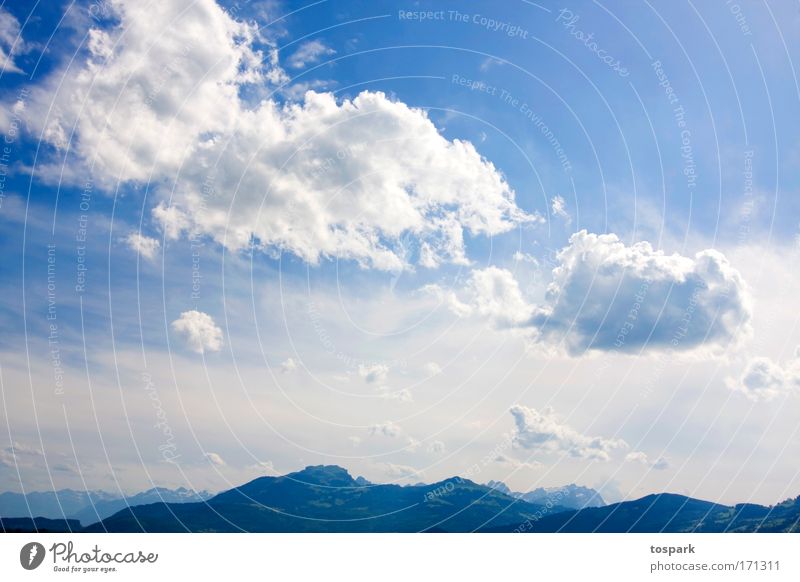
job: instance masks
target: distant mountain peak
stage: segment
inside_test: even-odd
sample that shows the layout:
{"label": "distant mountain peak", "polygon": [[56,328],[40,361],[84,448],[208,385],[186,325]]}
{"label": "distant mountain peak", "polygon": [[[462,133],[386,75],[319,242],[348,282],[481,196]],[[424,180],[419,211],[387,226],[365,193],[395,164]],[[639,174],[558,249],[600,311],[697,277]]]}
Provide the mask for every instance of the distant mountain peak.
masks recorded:
{"label": "distant mountain peak", "polygon": [[599,507],[607,505],[597,490],[573,484],[557,487],[538,488],[524,493],[512,491],[503,481],[491,480],[485,485],[494,490],[534,504],[544,504],[548,503],[555,504],[571,509],[581,509],[585,507]]}
{"label": "distant mountain peak", "polygon": [[309,465],[302,470],[289,474],[285,477],[310,484],[334,487],[351,487],[360,485],[350,474],[347,470],[337,465]]}
{"label": "distant mountain peak", "polygon": [[501,481],[491,480],[485,485],[490,488],[505,494],[514,496],[515,495],[505,483]]}
{"label": "distant mountain peak", "polygon": [[579,509],[593,507],[601,507],[607,504],[598,491],[590,488],[574,484],[569,484],[561,487],[538,488],[523,494],[518,495],[520,498],[532,503],[544,503],[548,502],[555,503],[574,509]]}

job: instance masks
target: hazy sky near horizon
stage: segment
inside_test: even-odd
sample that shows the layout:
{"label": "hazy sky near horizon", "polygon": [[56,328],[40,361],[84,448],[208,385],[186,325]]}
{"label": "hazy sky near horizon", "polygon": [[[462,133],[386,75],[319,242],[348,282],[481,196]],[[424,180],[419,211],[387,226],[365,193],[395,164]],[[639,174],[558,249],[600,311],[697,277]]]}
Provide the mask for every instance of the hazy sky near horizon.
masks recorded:
{"label": "hazy sky near horizon", "polygon": [[515,490],[575,483],[597,488],[610,501],[663,490],[726,502],[772,503],[800,493],[800,330],[800,282],[795,272],[800,249],[800,85],[797,74],[800,9],[796,3],[473,2],[128,0],[28,1],[0,5],[0,242],[0,396],[0,490],[84,488],[131,492],[156,485],[221,490],[263,474],[283,474],[310,464],[338,464],[375,482],[433,482],[459,473],[479,482],[502,480]]}

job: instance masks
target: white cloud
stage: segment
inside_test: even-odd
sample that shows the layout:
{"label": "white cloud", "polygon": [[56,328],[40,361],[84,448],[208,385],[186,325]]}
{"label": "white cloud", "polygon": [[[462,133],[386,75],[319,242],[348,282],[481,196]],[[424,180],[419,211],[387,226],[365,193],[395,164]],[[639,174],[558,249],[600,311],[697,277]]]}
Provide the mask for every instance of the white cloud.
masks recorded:
{"label": "white cloud", "polygon": [[656,461],[652,462],[647,454],[641,451],[635,451],[627,454],[625,458],[626,462],[635,462],[652,468],[655,470],[665,470],[669,468],[669,461],[664,457],[659,457]]}
{"label": "white cloud", "polygon": [[391,421],[386,421],[386,422],[374,424],[368,428],[370,435],[379,435],[393,438],[400,436],[402,431],[400,427]]}
{"label": "white cloud", "polygon": [[4,449],[8,454],[22,455],[35,456],[39,457],[44,456],[41,450],[37,447],[15,441],[9,446]]}
{"label": "white cloud", "polygon": [[131,232],[124,240],[127,246],[148,260],[153,260],[160,249],[160,243],[157,239],[145,236],[137,232]]}
{"label": "white cloud", "polygon": [[539,468],[543,466],[543,464],[537,461],[521,461],[512,457],[503,454],[499,454],[494,458],[494,462],[500,464],[509,466],[515,469],[522,468]]}
{"label": "white cloud", "polygon": [[389,400],[394,400],[405,403],[413,402],[413,397],[411,392],[407,389],[394,390],[386,386],[381,386],[379,389],[382,398]]}
{"label": "white cloud", "polygon": [[490,57],[486,57],[481,63],[479,67],[482,72],[485,72],[492,68],[496,66],[504,66],[507,62],[505,61]]}
{"label": "white cloud", "polygon": [[551,347],[562,346],[572,355],[579,355],[588,349],[629,351],[650,348],[684,351],[702,347],[718,352],[738,344],[750,334],[751,307],[749,293],[742,277],[717,250],[704,250],[691,258],[654,250],[646,241],[627,246],[615,234],[595,235],[583,230],[572,235],[569,244],[557,253],[558,264],[553,270],[544,303],[539,305],[528,304],[511,272],[495,267],[473,271],[464,289],[458,293],[431,284],[422,289],[434,293],[459,316],[478,315],[491,318],[498,327],[512,327],[530,330],[533,340]]}
{"label": "white cloud", "polygon": [[436,454],[441,454],[445,452],[446,448],[445,444],[441,441],[436,440],[431,442],[428,446],[427,450],[431,453]]}
{"label": "white cloud", "polygon": [[[303,102],[282,105],[264,95],[265,85],[284,79],[270,47],[263,48],[256,26],[234,20],[212,0],[176,0],[145,4],[128,0],[113,3],[120,25],[94,34],[85,61],[61,68],[32,90],[25,113],[29,128],[57,147],[71,150],[66,176],[78,181],[90,167],[97,186],[112,190],[118,181],[153,183],[158,203],[152,213],[170,239],[187,231],[208,236],[232,250],[248,249],[253,244],[262,251],[289,251],[311,264],[332,257],[357,261],[361,266],[396,271],[413,265],[466,264],[464,233],[491,237],[536,219],[516,207],[514,193],[501,174],[466,141],[445,139],[424,112],[370,91],[338,103],[333,95],[307,92]],[[420,240],[413,257],[404,256],[400,242],[405,234]],[[62,174],[58,155],[40,167],[41,176]],[[255,93],[260,97],[249,101],[241,95]],[[75,127],[73,143],[65,143]]]}
{"label": "white cloud", "polygon": [[272,461],[257,461],[257,462],[247,466],[247,469],[253,471],[263,474],[265,473],[274,474],[276,473]]}
{"label": "white cloud", "polygon": [[368,365],[360,364],[358,367],[359,376],[369,383],[380,383],[385,381],[389,371],[389,366],[382,364],[372,364]]}
{"label": "white cloud", "polygon": [[686,350],[704,346],[720,349],[735,344],[748,333],[751,315],[749,294],[742,278],[722,254],[714,250],[701,251],[691,258],[654,250],[648,242],[641,242],[628,246],[612,234],[596,235],[583,230],[570,237],[570,244],[557,254],[558,266],[553,269],[553,280],[547,291],[546,304],[538,309],[531,322],[541,339],[553,343],[563,342],[570,353],[578,354],[587,349],[627,351],[647,347]]}
{"label": "white cloud", "polygon": [[472,271],[463,291],[460,295],[451,290],[445,290],[437,285],[427,285],[423,290],[434,294],[458,316],[476,315],[490,319],[500,326],[517,326],[529,321],[533,314],[533,308],[525,299],[513,274],[507,270],[492,266],[485,269]]}
{"label": "white cloud", "polygon": [[10,446],[0,449],[0,466],[4,466],[8,468],[24,467],[28,467],[41,463],[37,459],[44,456],[41,450],[36,447],[13,441]]}
{"label": "white cloud", "polygon": [[511,257],[517,262],[525,262],[530,263],[535,266],[539,266],[539,261],[533,256],[527,253],[524,253],[520,251],[516,251]]}
{"label": "white cloud", "polygon": [[567,212],[566,207],[566,203],[563,197],[559,195],[553,197],[551,201],[551,209],[552,215],[557,217],[562,218],[567,225],[571,224],[572,219],[571,215]]}
{"label": "white cloud", "polygon": [[434,362],[427,362],[423,368],[425,373],[430,376],[436,376],[442,373],[442,368],[438,363]]}
{"label": "white cloud", "polygon": [[299,47],[287,60],[286,62],[289,67],[297,69],[304,68],[309,65],[319,62],[323,57],[335,54],[337,52],[317,39],[302,43]]}
{"label": "white cloud", "polygon": [[613,450],[626,448],[627,444],[622,440],[588,436],[582,434],[563,422],[551,409],[541,411],[516,404],[510,410],[515,422],[516,430],[513,439],[514,444],[523,448],[535,450],[547,453],[565,453],[571,456],[588,459],[606,461],[610,459],[610,454]]}
{"label": "white cloud", "polygon": [[190,349],[198,353],[202,353],[206,351],[219,351],[223,344],[223,332],[215,323],[212,317],[205,313],[195,310],[191,310],[182,313],[178,319],[171,323],[173,330],[184,337]]}
{"label": "white cloud", "polygon": [[387,463],[378,463],[377,466],[384,474],[394,478],[404,478],[417,477],[418,479],[422,472],[411,466],[386,462]]}
{"label": "white cloud", "polygon": [[226,464],[222,457],[218,454],[213,452],[209,452],[205,454],[206,459],[214,465],[219,467],[226,466]]}
{"label": "white cloud", "polygon": [[663,457],[660,457],[652,464],[652,468],[656,470],[667,470],[670,466],[669,460]]}
{"label": "white cloud", "polygon": [[794,358],[782,366],[769,358],[757,357],[750,360],[741,375],[738,379],[728,378],[727,383],[731,389],[744,395],[749,399],[755,401],[769,401],[800,389],[800,358]]}
{"label": "white cloud", "polygon": [[293,358],[289,358],[281,363],[280,367],[280,371],[285,374],[297,370],[297,364]]}
{"label": "white cloud", "polygon": [[20,25],[18,20],[9,12],[4,7],[0,6],[0,62],[3,66],[0,70],[3,74],[16,73],[24,73],[14,62],[14,56],[26,52],[26,46],[20,35]]}

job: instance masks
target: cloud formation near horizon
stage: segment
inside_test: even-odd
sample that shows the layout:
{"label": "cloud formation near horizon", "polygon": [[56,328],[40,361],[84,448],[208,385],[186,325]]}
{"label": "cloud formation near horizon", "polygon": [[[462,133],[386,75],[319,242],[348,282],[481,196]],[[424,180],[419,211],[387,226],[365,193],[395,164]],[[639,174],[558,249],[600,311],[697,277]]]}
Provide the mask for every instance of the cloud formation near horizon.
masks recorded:
{"label": "cloud formation near horizon", "polygon": [[509,409],[516,426],[516,432],[513,437],[514,444],[523,448],[548,453],[565,453],[571,456],[592,460],[609,461],[612,450],[628,448],[627,443],[623,440],[584,435],[562,421],[551,408],[541,411],[516,404]]}
{"label": "cloud formation near horizon", "polygon": [[766,357],[757,357],[750,360],[739,378],[731,378],[727,380],[728,387],[753,401],[769,401],[793,392],[800,393],[800,358],[796,357],[789,361],[785,365],[781,365]]}

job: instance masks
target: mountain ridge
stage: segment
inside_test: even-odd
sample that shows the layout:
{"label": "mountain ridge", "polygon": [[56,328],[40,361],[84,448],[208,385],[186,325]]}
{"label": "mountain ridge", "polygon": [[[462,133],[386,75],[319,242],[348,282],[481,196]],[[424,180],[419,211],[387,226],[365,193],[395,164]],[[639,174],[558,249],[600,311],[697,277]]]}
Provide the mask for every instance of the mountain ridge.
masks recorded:
{"label": "mountain ridge", "polygon": [[[263,476],[203,500],[178,503],[157,502],[124,507],[112,515],[85,527],[77,527],[75,521],[1,517],[0,525],[4,531],[51,531],[59,527],[78,532],[471,532],[497,533],[506,532],[550,533],[555,532],[679,532],[800,531],[800,496],[772,506],[743,503],[730,506],[671,493],[654,493],[641,498],[607,505],[586,506],[576,509],[553,503],[536,504],[504,491],[509,489],[499,482],[482,485],[458,476],[427,484],[406,485],[370,483],[361,477],[353,478],[347,470],[335,465],[314,465],[282,476]],[[595,491],[571,484],[561,489],[583,493]]]}

